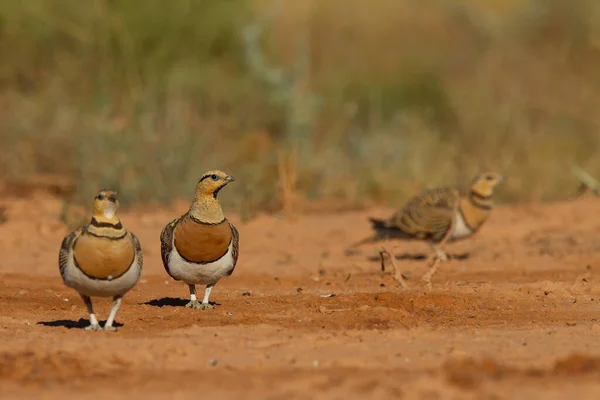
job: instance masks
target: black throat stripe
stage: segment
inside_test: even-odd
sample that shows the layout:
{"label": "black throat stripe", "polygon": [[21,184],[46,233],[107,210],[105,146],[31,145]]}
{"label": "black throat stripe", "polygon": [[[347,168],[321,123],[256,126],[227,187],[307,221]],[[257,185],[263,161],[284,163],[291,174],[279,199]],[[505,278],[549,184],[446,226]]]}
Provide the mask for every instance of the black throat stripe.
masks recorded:
{"label": "black throat stripe", "polygon": [[202,221],[195,217],[190,213],[187,215],[195,222],[199,224],[206,225],[212,225],[214,226],[219,225],[225,222],[226,220],[226,218],[220,221],[215,223],[211,223]]}
{"label": "black throat stripe", "polygon": [[98,234],[93,232],[88,229],[88,230],[85,231],[85,234],[88,234],[95,237],[107,239],[112,240],[118,240],[122,239],[126,237],[128,232],[126,231],[124,231],[122,235],[118,236],[114,236]]}
{"label": "black throat stripe", "polygon": [[478,193],[474,191],[471,191],[470,193],[472,197],[476,198],[480,200],[490,200],[492,199],[492,195],[485,196]]}
{"label": "black throat stripe", "polygon": [[470,199],[471,202],[475,207],[486,210],[490,210],[493,209],[493,205],[491,203],[491,196],[482,196],[477,194],[473,192],[471,192]]}
{"label": "black throat stripe", "polygon": [[91,225],[92,225],[99,228],[112,228],[118,230],[122,229],[122,225],[120,221],[116,224],[109,223],[105,222],[100,222],[98,221],[93,217],[91,221]]}
{"label": "black throat stripe", "polygon": [[220,186],[213,192],[213,198],[217,199],[218,194],[221,189],[227,185],[224,184]]}

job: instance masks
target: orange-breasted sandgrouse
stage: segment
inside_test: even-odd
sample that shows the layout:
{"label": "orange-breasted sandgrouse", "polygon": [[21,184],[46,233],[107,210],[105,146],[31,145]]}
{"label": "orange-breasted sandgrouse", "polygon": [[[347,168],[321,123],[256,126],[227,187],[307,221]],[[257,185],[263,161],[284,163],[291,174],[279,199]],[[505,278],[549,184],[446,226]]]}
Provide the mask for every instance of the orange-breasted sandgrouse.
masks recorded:
{"label": "orange-breasted sandgrouse", "polygon": [[132,233],[124,229],[117,215],[119,203],[115,192],[110,190],[101,190],[94,200],[91,222],[69,233],[62,242],[59,254],[59,266],[61,275],[65,285],[74,289],[80,294],[89,312],[90,324],[85,330],[102,330],[94,313],[91,297],[113,297],[113,304],[103,330],[116,330],[113,324],[124,295],[135,286],[141,274],[143,262],[142,250],[138,238]]}
{"label": "orange-breasted sandgrouse", "polygon": [[[186,213],[167,224],[161,232],[161,252],[163,264],[168,274],[175,280],[181,280],[189,286],[190,300],[185,307],[206,309],[214,307],[209,303],[210,294],[213,288],[220,279],[233,273],[238,259],[238,253],[239,235],[237,230],[226,218],[217,198],[219,191],[229,183],[236,179],[219,170],[212,170],[207,172],[202,176],[197,184],[194,198],[189,209]],[[196,299],[196,284],[206,285],[204,297],[201,303]]]}
{"label": "orange-breasted sandgrouse", "polygon": [[[496,173],[489,172],[476,176],[467,189],[451,188],[438,188],[425,191],[409,200],[404,207],[385,220],[370,218],[375,235],[357,243],[354,247],[364,243],[390,239],[413,240],[423,240],[428,242],[434,252],[428,257],[427,262],[434,261],[429,270],[422,279],[430,287],[432,278],[440,261],[447,261],[447,254],[440,248],[446,243],[469,237],[476,233],[488,218],[494,206],[492,199],[496,185],[503,181],[504,177]],[[382,259],[382,269],[384,269],[383,254],[386,253],[390,258],[395,269],[394,277],[402,286],[406,287],[404,280],[395,262],[395,257],[390,248],[382,247],[381,255]]]}

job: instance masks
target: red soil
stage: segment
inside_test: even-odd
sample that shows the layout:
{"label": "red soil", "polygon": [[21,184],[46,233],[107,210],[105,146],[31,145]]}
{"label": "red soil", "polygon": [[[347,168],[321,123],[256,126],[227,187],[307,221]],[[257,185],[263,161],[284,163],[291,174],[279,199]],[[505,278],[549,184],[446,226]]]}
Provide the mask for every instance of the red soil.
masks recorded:
{"label": "red soil", "polygon": [[[399,288],[389,272],[381,273],[375,246],[365,246],[357,254],[346,255],[345,247],[369,234],[368,215],[387,216],[392,210],[309,215],[290,221],[264,216],[245,224],[230,215],[241,234],[240,260],[234,275],[219,282],[212,294],[215,310],[194,310],[183,308],[188,296],[187,287],[167,276],[160,261],[159,233],[164,224],[186,209],[183,203],[169,210],[143,209],[120,213],[124,226],[137,234],[144,249],[144,271],[138,284],[125,298],[118,316],[119,332],[86,332],[80,329],[88,323],[85,307],[76,293],[62,284],[57,265],[59,244],[67,231],[59,221],[60,201],[37,195],[32,199],[3,199],[0,206],[6,206],[6,222],[0,225],[0,397],[59,399],[72,395],[81,398],[186,398],[303,399],[344,398],[463,399],[600,398],[600,282],[597,278],[600,262],[600,199],[590,198],[561,203],[498,207],[477,237],[447,246],[448,253],[459,256],[440,267],[428,292],[419,279],[426,270],[423,261],[401,256],[397,264],[410,275],[408,291]],[[403,243],[397,254],[417,254],[429,250],[425,244]],[[111,301],[95,299],[99,319],[106,319]]]}

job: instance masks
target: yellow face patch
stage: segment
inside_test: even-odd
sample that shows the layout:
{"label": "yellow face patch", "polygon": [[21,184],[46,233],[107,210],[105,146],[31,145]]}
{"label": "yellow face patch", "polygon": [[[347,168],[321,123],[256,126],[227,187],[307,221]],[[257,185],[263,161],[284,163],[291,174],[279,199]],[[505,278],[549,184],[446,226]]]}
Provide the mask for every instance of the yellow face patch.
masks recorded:
{"label": "yellow face patch", "polygon": [[220,170],[212,170],[206,172],[200,179],[197,185],[196,192],[196,197],[208,196],[212,196],[217,192],[223,187],[229,183],[235,180],[233,177]]}
{"label": "yellow face patch", "polygon": [[502,175],[493,172],[489,172],[477,176],[473,181],[471,185],[471,191],[481,196],[488,197],[493,195],[495,187],[501,182],[505,179]]}

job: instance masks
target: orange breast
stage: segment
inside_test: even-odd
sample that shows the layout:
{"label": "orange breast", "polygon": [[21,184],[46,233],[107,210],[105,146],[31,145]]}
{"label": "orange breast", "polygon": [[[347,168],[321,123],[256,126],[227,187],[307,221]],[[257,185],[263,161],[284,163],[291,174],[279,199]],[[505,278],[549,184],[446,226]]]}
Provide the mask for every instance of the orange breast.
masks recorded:
{"label": "orange breast", "polygon": [[475,205],[467,198],[463,197],[460,201],[460,207],[466,223],[473,231],[477,231],[482,225],[486,221],[490,214],[490,209],[483,209]]}
{"label": "orange breast", "polygon": [[74,248],[74,257],[81,270],[87,275],[94,278],[105,279],[111,276],[113,279],[120,276],[128,270],[134,259],[135,254],[133,242],[128,233],[123,239],[114,240],[94,236],[87,234],[83,234],[76,242]]}
{"label": "orange breast", "polygon": [[179,254],[188,261],[203,263],[215,261],[225,255],[228,249],[232,235],[231,228],[227,220],[217,225],[211,225],[198,223],[187,217],[186,217],[180,221],[175,230],[175,245]]}

